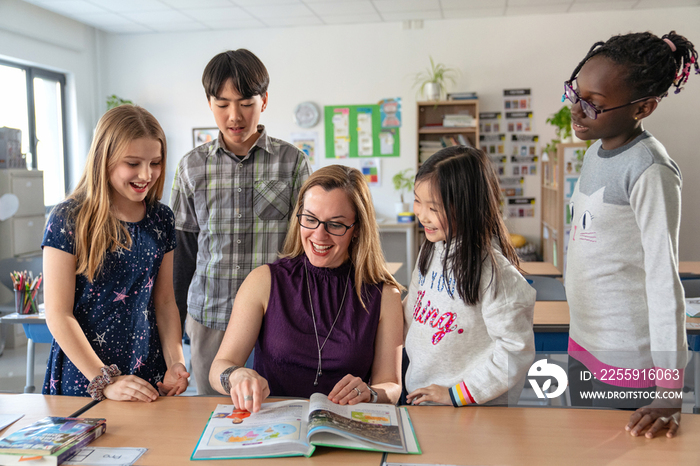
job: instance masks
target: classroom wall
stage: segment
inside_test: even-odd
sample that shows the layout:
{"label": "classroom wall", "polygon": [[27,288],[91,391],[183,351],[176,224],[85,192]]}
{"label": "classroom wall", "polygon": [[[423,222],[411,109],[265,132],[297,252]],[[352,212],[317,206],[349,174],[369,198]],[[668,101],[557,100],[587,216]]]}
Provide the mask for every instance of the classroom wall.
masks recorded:
{"label": "classroom wall", "polygon": [[[250,48],[266,63],[271,76],[269,107],[261,117],[270,134],[284,139],[299,129],[292,121],[293,108],[299,103],[310,99],[320,106],[373,103],[390,96],[403,98],[402,156],[382,159],[382,187],[372,189],[379,214],[391,219],[398,196],[389,181],[398,170],[415,166],[416,142],[416,94],[411,76],[428,65],[428,56],[462,71],[454,90],[473,90],[479,92],[482,111],[500,110],[503,88],[531,87],[536,131],[545,142],[555,135],[544,120],[561,107],[562,84],[593,43],[614,34],[647,29],[660,35],[674,29],[699,44],[700,7],[614,12],[425,21],[423,29],[403,29],[401,23],[386,23],[229,31],[128,35],[105,34],[16,0],[0,0],[0,55],[13,56],[69,71],[73,84],[78,145],[72,152],[77,167],[82,167],[94,124],[104,108],[105,96],[115,93],[147,108],[161,121],[169,142],[168,181],[164,198],[167,202],[177,160],[192,148],[192,127],[215,127],[201,84],[201,73],[208,60],[215,54],[230,48]],[[680,251],[682,260],[700,260],[700,249],[694,243],[700,223],[700,212],[695,206],[700,195],[700,164],[695,163],[695,140],[699,119],[695,111],[700,103],[700,76],[691,76],[686,90],[665,100],[644,126],[664,143],[683,171],[684,181]],[[510,221],[510,228],[539,243],[538,222]],[[319,132],[321,151],[324,143],[322,123],[311,129]],[[40,30],[43,38],[27,37],[26,30]],[[18,19],[4,20],[7,6]],[[356,158],[341,162],[359,167]],[[53,37],[71,41],[68,48]],[[337,161],[323,158],[322,166]]]}
{"label": "classroom wall", "polygon": [[89,147],[92,134],[92,129],[104,108],[98,105],[96,92],[99,85],[100,72],[98,73],[99,33],[93,28],[19,0],[0,0],[0,59],[41,67],[67,74],[67,106],[69,125],[69,168],[70,179],[77,180],[82,172],[84,159]]}
{"label": "classroom wall", "polygon": [[[192,148],[191,131],[193,127],[214,126],[201,84],[201,73],[208,60],[216,53],[232,48],[249,48],[263,60],[271,75],[269,106],[261,119],[272,135],[286,139],[291,132],[300,130],[292,121],[293,108],[301,101],[312,100],[321,106],[331,105],[374,103],[383,98],[399,97],[403,98],[401,144],[401,158],[382,158],[382,187],[372,189],[378,212],[384,217],[394,217],[394,202],[399,199],[390,183],[391,175],[402,169],[415,166],[416,142],[416,93],[412,86],[412,75],[428,65],[428,56],[462,71],[454,90],[478,91],[482,112],[502,108],[502,89],[528,86],[532,90],[536,132],[547,142],[555,133],[543,120],[561,107],[562,83],[594,42],[618,33],[647,29],[659,35],[675,29],[700,45],[697,26],[700,22],[700,7],[637,11],[425,21],[423,29],[404,30],[401,23],[392,23],[176,34],[107,36],[104,43],[103,94],[114,92],[139,103],[154,112],[166,129],[170,150],[169,171],[172,178],[176,160]],[[696,112],[700,99],[700,76],[692,76],[685,91],[665,100],[646,125],[666,146],[683,171],[685,182],[681,243],[681,258],[700,260],[700,249],[695,246],[700,217],[696,204],[700,191],[700,164],[696,163],[695,137],[700,120]],[[539,242],[539,221],[513,220],[508,223],[512,230],[523,233],[532,241]],[[355,158],[340,161],[353,166],[360,166]],[[538,190],[539,177],[527,180]],[[323,142],[323,123],[315,128]],[[337,161],[323,158],[322,165]]]}

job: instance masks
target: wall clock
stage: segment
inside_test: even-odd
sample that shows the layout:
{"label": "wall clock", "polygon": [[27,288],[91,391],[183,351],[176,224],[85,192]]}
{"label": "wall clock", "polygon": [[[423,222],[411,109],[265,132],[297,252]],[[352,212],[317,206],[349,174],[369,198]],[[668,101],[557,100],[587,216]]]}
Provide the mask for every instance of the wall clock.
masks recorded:
{"label": "wall clock", "polygon": [[313,102],[307,101],[299,104],[295,107],[293,117],[296,124],[303,128],[309,128],[314,126],[318,123],[320,116],[319,108]]}

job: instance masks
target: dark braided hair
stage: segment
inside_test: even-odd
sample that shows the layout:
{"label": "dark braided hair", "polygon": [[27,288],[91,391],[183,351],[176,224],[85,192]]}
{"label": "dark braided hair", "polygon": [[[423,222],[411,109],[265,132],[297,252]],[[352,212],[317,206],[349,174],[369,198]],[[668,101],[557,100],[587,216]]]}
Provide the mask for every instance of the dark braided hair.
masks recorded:
{"label": "dark braided hair", "polygon": [[671,86],[675,86],[675,94],[679,93],[687,81],[693,66],[696,74],[700,74],[698,62],[698,53],[691,42],[686,38],[673,31],[660,38],[650,32],[634,33],[614,36],[605,42],[596,42],[585,57],[578,65],[572,74],[571,81],[573,81],[585,63],[591,58],[597,55],[604,56],[619,65],[626,67],[628,72],[625,80],[633,91],[634,98],[641,98],[649,96],[664,97]]}

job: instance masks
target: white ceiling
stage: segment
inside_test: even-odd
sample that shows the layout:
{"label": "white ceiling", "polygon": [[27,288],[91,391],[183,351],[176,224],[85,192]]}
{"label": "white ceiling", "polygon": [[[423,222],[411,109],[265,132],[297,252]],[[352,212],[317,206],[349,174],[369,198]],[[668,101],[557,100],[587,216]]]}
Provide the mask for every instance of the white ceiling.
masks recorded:
{"label": "white ceiling", "polygon": [[108,32],[123,34],[243,29],[250,28],[300,27],[322,25],[391,22],[404,22],[404,27],[421,27],[420,20],[547,14],[617,10],[636,10],[643,9],[700,6],[700,0],[23,0],[40,7]]}

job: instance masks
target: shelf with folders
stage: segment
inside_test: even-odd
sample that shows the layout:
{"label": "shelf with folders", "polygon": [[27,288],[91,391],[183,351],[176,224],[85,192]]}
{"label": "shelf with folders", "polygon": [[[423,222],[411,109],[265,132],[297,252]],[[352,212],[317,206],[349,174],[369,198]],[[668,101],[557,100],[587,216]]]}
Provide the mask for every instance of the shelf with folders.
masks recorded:
{"label": "shelf with folders", "polygon": [[418,145],[417,166],[421,165],[428,157],[442,148],[457,145],[466,145],[478,148],[479,136],[479,101],[475,100],[427,101],[417,103],[417,139]]}

